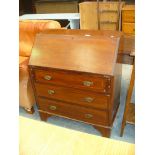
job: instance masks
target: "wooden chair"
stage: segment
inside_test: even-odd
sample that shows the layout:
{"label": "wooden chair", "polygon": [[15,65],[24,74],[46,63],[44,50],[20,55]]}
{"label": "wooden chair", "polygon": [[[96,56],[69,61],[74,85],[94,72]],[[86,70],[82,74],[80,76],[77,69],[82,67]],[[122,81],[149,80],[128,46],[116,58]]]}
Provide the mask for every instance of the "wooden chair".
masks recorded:
{"label": "wooden chair", "polygon": [[131,99],[134,86],[135,80],[135,63],[133,64],[133,68],[132,70],[130,82],[128,90],[127,95],[125,106],[123,118],[122,123],[121,129],[120,136],[123,136],[124,129],[126,124],[128,123],[129,124],[133,124],[134,126],[135,122],[135,104],[131,103]]}

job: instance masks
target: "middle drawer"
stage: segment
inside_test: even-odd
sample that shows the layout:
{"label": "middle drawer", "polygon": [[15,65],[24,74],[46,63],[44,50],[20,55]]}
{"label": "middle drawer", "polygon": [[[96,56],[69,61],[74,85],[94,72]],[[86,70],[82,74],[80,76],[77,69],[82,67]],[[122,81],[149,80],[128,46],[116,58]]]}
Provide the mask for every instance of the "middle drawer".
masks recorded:
{"label": "middle drawer", "polygon": [[78,104],[83,106],[96,108],[103,109],[108,109],[109,99],[110,101],[110,96],[107,96],[103,94],[92,92],[79,90],[71,88],[67,88],[53,85],[49,85],[37,83],[35,83],[35,85],[37,96],[47,97],[48,98],[55,99],[68,102],[71,104]]}

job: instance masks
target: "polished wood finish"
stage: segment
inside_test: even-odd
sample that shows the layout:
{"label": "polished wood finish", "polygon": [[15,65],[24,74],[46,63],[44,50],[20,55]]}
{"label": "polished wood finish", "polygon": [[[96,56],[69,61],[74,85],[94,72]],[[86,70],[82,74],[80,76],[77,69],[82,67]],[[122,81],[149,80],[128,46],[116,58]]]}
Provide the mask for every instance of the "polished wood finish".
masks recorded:
{"label": "polished wood finish", "polygon": [[118,63],[116,63],[115,66],[114,73],[114,77],[113,81],[114,85],[112,87],[113,93],[114,93],[112,97],[111,95],[111,103],[112,103],[110,108],[109,108],[111,111],[112,115],[109,116],[111,123],[113,123],[115,117],[120,103],[120,99],[121,93],[120,95],[121,91],[121,83],[122,69],[122,65]]}
{"label": "polished wood finish", "polygon": [[120,41],[119,46],[117,57],[119,57],[122,59],[119,59],[118,63],[127,64],[133,64],[133,58],[134,57],[130,56],[131,52],[135,49],[135,36],[130,34],[124,34],[123,32],[119,31],[101,30],[86,30],[70,29],[64,30],[66,29],[54,29],[52,30],[47,30],[42,33],[47,34],[52,34],[61,35],[65,35],[73,37],[74,35],[79,36],[90,35],[92,37],[100,36],[105,37],[120,37]]}
{"label": "polished wood finish", "polygon": [[110,137],[111,131],[111,129],[109,128],[105,128],[98,126],[94,126],[94,128],[95,128],[101,132],[99,133],[103,134],[101,135],[105,137]]}
{"label": "polished wood finish", "polygon": [[[69,36],[62,36],[43,34],[37,36],[33,48],[31,56],[29,63],[29,65],[34,66],[40,66],[44,65],[44,67],[49,68],[55,68],[65,70],[83,72],[96,74],[107,75],[113,75],[114,69],[114,64],[117,58],[117,55],[119,43],[119,39],[117,38],[101,37],[99,35],[99,37],[75,36],[72,38]],[[42,51],[46,51],[47,52],[42,52]],[[65,46],[68,45],[70,46]],[[102,46],[105,45],[107,46]],[[52,57],[52,62],[51,60]]]}
{"label": "polished wood finish", "polygon": [[71,35],[80,36],[78,35],[82,36],[81,35],[83,36],[87,34],[88,36],[88,34],[92,36],[90,37],[101,36],[105,37],[105,36],[109,37],[111,36],[118,37],[122,37],[123,35],[123,33],[119,31],[107,30],[90,30],[74,29],[53,29],[51,30],[46,30],[43,32],[41,33],[44,34],[49,34],[64,35]]}
{"label": "polished wood finish", "polygon": [[121,71],[122,65],[117,63],[117,58],[119,39],[118,37],[114,37],[103,36],[99,35],[95,37],[78,35],[54,35],[45,33],[45,34],[38,34],[35,43],[33,47],[31,57],[29,63],[30,74],[36,98],[37,103],[42,120],[46,120],[50,116],[55,115],[71,119],[80,121],[97,126],[103,135],[109,137],[110,133],[117,111],[120,101],[120,89]]}
{"label": "polished wood finish", "polygon": [[38,106],[40,111],[44,113],[54,114],[60,116],[62,116],[76,120],[83,121],[92,124],[96,124],[106,126],[108,125],[108,112],[106,111],[102,111],[93,109],[80,106],[74,105],[73,103],[73,105],[59,101],[54,100],[50,100],[42,98],[38,98]]}
{"label": "polished wood finish", "polygon": [[52,116],[52,113],[51,115],[47,113],[44,113],[39,111],[39,114],[42,121],[47,121],[48,117]]}
{"label": "polished wood finish", "polygon": [[[90,119],[92,118],[87,118],[86,120],[86,117],[84,121],[83,119],[83,115],[82,118],[80,115],[80,120],[76,115],[76,118],[71,115],[67,115],[69,116],[67,117],[65,112],[65,118],[73,119],[74,120],[83,121],[93,125],[95,129],[96,129],[100,132],[103,137],[108,137],[106,138],[110,137],[111,132],[111,128],[105,128],[102,126],[100,126],[94,125],[92,120]],[[62,113],[54,111],[54,113],[52,110],[52,114],[50,111],[50,113],[40,110],[39,111],[40,117],[42,121],[47,121],[48,117],[55,115],[64,117],[64,115],[62,115]],[[85,113],[84,117],[86,115]],[[63,110],[62,112],[64,112]],[[67,111],[68,113],[68,110]],[[96,120],[95,121],[96,123]]]}
{"label": "polished wood finish", "polygon": [[110,95],[105,95],[101,93],[97,93],[86,91],[70,88],[60,86],[52,85],[46,85],[38,83],[35,84],[36,92],[37,96],[45,97],[51,99],[60,100],[71,103],[72,104],[77,104],[83,106],[95,108],[102,109],[108,109],[109,106],[108,105],[110,99]]}
{"label": "polished wood finish", "polygon": [[[55,84],[70,87],[78,88],[86,90],[90,90],[98,92],[110,93],[110,84],[111,76],[105,76],[97,75],[78,72],[72,72],[68,73],[67,71],[61,70],[51,69],[53,70],[46,69],[48,70],[41,70],[35,69],[34,72],[35,81],[38,82],[50,84]],[[45,78],[48,76],[50,79]]]}
{"label": "polished wood finish", "polygon": [[135,124],[135,106],[132,102],[131,104],[131,99],[134,86],[135,80],[135,63],[133,66],[131,77],[129,86],[128,90],[127,95],[125,106],[123,118],[121,128],[120,136],[123,136],[123,134],[126,123],[133,124]]}
{"label": "polished wood finish", "polygon": [[50,30],[46,30],[43,32],[41,33],[46,34],[51,34],[72,36],[72,38],[75,34],[77,36],[81,36],[90,35],[92,37],[100,36],[105,37],[119,37],[120,39],[118,54],[120,53],[124,54],[128,54],[134,49],[135,43],[135,36],[130,34],[124,34],[124,33],[120,31],[104,30],[86,30],[70,29],[66,29],[68,30],[62,29],[54,29]]}

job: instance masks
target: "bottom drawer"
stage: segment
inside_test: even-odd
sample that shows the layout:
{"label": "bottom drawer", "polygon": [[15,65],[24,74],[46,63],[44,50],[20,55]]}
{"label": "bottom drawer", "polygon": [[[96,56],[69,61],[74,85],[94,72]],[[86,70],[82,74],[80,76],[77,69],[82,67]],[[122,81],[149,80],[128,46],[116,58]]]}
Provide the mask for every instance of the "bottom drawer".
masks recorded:
{"label": "bottom drawer", "polygon": [[135,34],[135,23],[123,23],[122,26],[122,30],[124,33],[131,34]]}
{"label": "bottom drawer", "polygon": [[61,102],[55,101],[56,100],[51,100],[40,98],[38,98],[38,104],[39,110],[44,110],[42,111],[48,112],[53,114],[62,116],[82,121],[89,123],[103,125],[108,125],[108,113],[107,111],[103,111],[91,109],[85,108],[86,107],[75,106]]}

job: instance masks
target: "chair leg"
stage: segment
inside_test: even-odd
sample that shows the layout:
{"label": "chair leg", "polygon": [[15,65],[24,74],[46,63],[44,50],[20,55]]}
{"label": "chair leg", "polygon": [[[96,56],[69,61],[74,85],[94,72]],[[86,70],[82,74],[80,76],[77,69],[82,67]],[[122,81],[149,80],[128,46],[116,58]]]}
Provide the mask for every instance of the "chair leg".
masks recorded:
{"label": "chair leg", "polygon": [[33,114],[34,112],[34,108],[33,107],[29,108],[25,108],[24,106],[24,110],[29,114]]}
{"label": "chair leg", "polygon": [[126,122],[123,116],[123,121],[122,122],[120,135],[122,138],[124,131],[124,127],[125,129]]}
{"label": "chair leg", "polygon": [[124,132],[124,130],[126,123],[126,117],[128,109],[128,103],[125,104],[125,105],[123,117],[122,121],[121,128],[120,136],[122,137]]}

